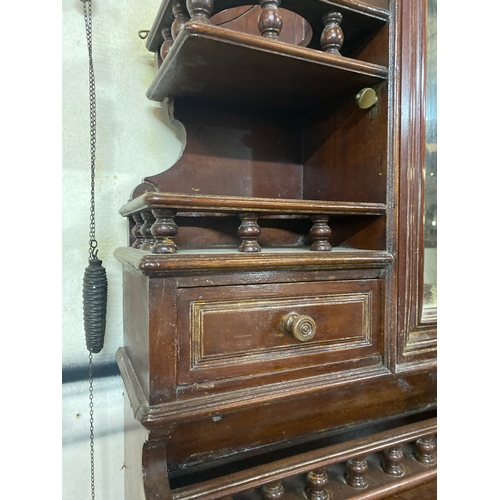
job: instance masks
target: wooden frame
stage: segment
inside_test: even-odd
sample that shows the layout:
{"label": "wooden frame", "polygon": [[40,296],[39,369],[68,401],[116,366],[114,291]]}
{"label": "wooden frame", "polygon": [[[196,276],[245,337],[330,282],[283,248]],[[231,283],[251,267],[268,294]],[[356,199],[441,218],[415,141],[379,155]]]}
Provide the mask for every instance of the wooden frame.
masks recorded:
{"label": "wooden frame", "polygon": [[435,363],[437,344],[437,310],[424,313],[423,300],[424,219],[425,155],[425,96],[426,22],[427,0],[413,0],[402,3],[400,16],[401,22],[401,49],[399,60],[401,67],[401,85],[399,155],[399,227],[397,259],[396,267],[398,276],[397,322],[398,350],[398,371],[408,369],[408,363]]}

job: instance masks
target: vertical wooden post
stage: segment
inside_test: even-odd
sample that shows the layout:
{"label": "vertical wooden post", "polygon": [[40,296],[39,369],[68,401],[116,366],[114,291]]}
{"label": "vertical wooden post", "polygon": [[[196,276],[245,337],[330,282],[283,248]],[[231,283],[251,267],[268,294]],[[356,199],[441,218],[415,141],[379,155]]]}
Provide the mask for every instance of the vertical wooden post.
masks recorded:
{"label": "vertical wooden post", "polygon": [[281,481],[275,481],[264,485],[261,491],[263,499],[266,500],[281,500],[284,495],[284,489],[282,485]]}
{"label": "vertical wooden post", "polygon": [[328,239],[332,233],[332,231],[328,224],[329,220],[329,215],[314,215],[310,217],[313,225],[310,231],[310,234],[313,240],[313,244],[311,246],[311,250],[316,251],[328,251],[332,250],[332,247],[328,241]]}
{"label": "vertical wooden post", "polygon": [[131,229],[132,235],[135,239],[131,248],[140,249],[144,241],[144,238],[141,233],[141,229],[144,223],[144,221],[141,214],[133,214],[132,218],[136,224]]}
{"label": "vertical wooden post", "polygon": [[383,451],[384,461],[382,467],[385,472],[390,475],[399,477],[404,475],[405,471],[401,463],[404,457],[402,452],[401,447],[393,447]]}
{"label": "vertical wooden post", "polygon": [[141,246],[141,250],[150,250],[153,244],[153,236],[151,232],[151,227],[155,220],[153,215],[150,211],[146,211],[141,213],[144,223],[141,228],[140,232],[144,240]]}
{"label": "vertical wooden post", "polygon": [[178,227],[174,221],[174,217],[177,211],[172,209],[153,209],[152,212],[157,219],[151,227],[151,232],[155,242],[151,248],[151,252],[155,254],[165,254],[174,253],[177,251],[177,247],[172,238],[178,233]]}
{"label": "vertical wooden post", "polygon": [[436,446],[434,442],[433,436],[427,436],[417,440],[416,443],[417,450],[415,454],[415,458],[421,463],[428,466],[436,465],[436,457],[434,453]]}
{"label": "vertical wooden post", "polygon": [[340,23],[342,20],[342,15],[338,12],[331,11],[324,16],[323,20],[325,27],[322,33],[320,41],[322,47],[325,52],[332,54],[340,55],[340,50],[344,41],[344,36],[342,28],[340,27]]}
{"label": "vertical wooden post", "polygon": [[278,39],[280,33],[282,28],[282,17],[279,11],[279,5],[281,4],[281,0],[259,0],[262,10],[258,19],[258,27],[261,34],[264,37],[272,39]]}
{"label": "vertical wooden post", "polygon": [[241,224],[238,229],[238,236],[243,240],[237,251],[242,252],[260,252],[261,248],[257,240],[261,232],[261,230],[257,222],[259,217],[253,213],[247,213],[243,214],[240,214]]}
{"label": "vertical wooden post", "polygon": [[368,465],[364,457],[358,457],[348,461],[347,464],[348,472],[346,476],[346,483],[350,486],[354,488],[361,489],[365,488],[369,485],[366,480],[365,475],[368,469]]}
{"label": "vertical wooden post", "polygon": [[307,478],[307,482],[306,495],[309,500],[328,500],[329,496],[326,486],[328,482],[328,476],[325,468],[320,468],[315,470],[308,473]]}

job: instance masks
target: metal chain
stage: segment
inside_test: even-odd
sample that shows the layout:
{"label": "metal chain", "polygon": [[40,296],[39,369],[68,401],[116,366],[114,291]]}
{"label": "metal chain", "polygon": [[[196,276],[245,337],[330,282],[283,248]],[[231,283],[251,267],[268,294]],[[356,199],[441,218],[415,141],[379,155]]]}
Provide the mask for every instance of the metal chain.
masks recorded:
{"label": "metal chain", "polygon": [[95,484],[94,477],[95,473],[94,466],[94,421],[93,417],[94,413],[93,408],[93,371],[92,358],[92,354],[90,351],[89,356],[89,402],[90,424],[90,454],[91,476],[91,496],[92,500],[96,499],[95,498]]}
{"label": "metal chain", "polygon": [[[95,84],[92,51],[92,4],[91,0],[81,0],[83,4],[83,9],[88,50],[89,64],[89,90],[90,112],[90,147],[91,179],[90,215],[89,234],[89,259],[97,259],[97,242],[95,238],[95,168],[96,134],[96,107]],[[93,375],[92,352],[89,352],[89,403],[90,425],[90,464],[91,486],[91,499],[95,500],[95,479],[94,456],[94,432],[93,387]]]}
{"label": "metal chain", "polygon": [[92,53],[92,0],[81,0],[83,4],[88,51],[89,61],[89,90],[90,112],[90,152],[91,174],[91,188],[90,211],[89,238],[89,259],[97,259],[97,242],[95,238],[95,164],[96,138],[96,106],[95,83],[93,62]]}

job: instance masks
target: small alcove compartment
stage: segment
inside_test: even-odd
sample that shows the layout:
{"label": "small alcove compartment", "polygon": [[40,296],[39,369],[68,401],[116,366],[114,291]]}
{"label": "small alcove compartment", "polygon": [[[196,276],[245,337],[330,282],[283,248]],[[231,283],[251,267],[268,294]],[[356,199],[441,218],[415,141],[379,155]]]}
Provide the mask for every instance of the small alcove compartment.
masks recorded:
{"label": "small alcove compartment", "polygon": [[[232,246],[238,238],[239,217],[247,205],[258,213],[262,246],[307,246],[311,214],[321,214],[319,206],[308,207],[310,203],[326,203],[324,215],[339,217],[340,231],[331,233],[332,244],[377,249],[385,248],[384,212],[386,206],[388,114],[388,12],[365,4],[345,2],[340,6],[315,1],[309,2],[281,2],[310,23],[313,32],[309,46],[305,47],[194,20],[187,21],[177,35],[146,95],[153,100],[172,99],[175,118],[186,128],[186,147],[180,159],[168,170],[145,179],[149,191],[194,196],[193,203],[175,207],[163,198],[164,207],[177,209],[176,221],[182,230],[176,238],[181,247],[196,248],[206,243],[217,247]],[[338,8],[342,12],[345,37],[342,53],[354,55],[358,58],[322,52],[319,37],[324,28],[323,15]],[[366,86],[375,89],[378,101],[371,109],[360,109],[354,97]],[[203,203],[201,213],[195,206],[203,195],[213,198],[213,208]],[[279,202],[293,201],[295,211],[280,209]],[[233,6],[234,2],[220,2],[218,12]],[[143,184],[134,192],[134,198],[146,191]],[[251,199],[276,200],[272,207],[268,201],[252,203]],[[227,197],[221,201],[225,208],[217,204],[217,197]],[[153,30],[148,41],[152,49]]]}

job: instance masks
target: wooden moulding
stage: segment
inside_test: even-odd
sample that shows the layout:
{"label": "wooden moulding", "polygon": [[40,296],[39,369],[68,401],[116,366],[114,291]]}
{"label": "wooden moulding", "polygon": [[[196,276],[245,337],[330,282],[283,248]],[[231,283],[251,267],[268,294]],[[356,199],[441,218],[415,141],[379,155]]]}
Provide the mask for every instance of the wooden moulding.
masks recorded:
{"label": "wooden moulding", "polygon": [[168,97],[189,96],[200,96],[211,99],[224,99],[267,108],[293,108],[313,109],[323,108],[330,99],[338,100],[350,95],[355,95],[361,88],[375,85],[387,79],[388,71],[386,67],[345,57],[243,33],[195,21],[188,21],[181,30],[147,92],[147,97],[152,100],[161,101]]}
{"label": "wooden moulding", "polygon": [[279,214],[309,215],[313,214],[322,215],[383,215],[386,210],[386,205],[381,203],[367,203],[303,200],[287,199],[206,195],[199,195],[176,193],[165,193],[147,192],[130,201],[120,209],[120,214],[126,217],[148,210],[165,208],[189,211],[240,213],[256,213],[268,215]]}
{"label": "wooden moulding", "polygon": [[320,270],[325,269],[331,270],[338,269],[384,269],[393,263],[393,257],[390,253],[380,250],[335,249],[329,253],[292,250],[288,249],[247,254],[234,251],[223,251],[218,249],[214,252],[188,252],[164,255],[156,255],[130,248],[121,247],[115,250],[114,255],[120,262],[131,266],[148,276],[165,276],[175,274],[176,276],[191,275],[197,272],[217,271],[219,272],[277,270],[305,270],[312,268]]}

